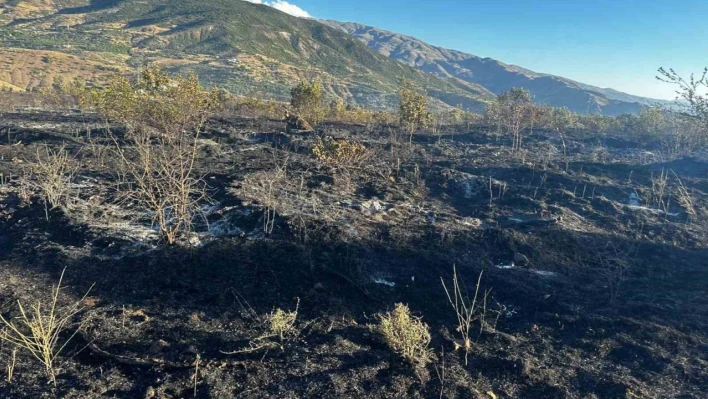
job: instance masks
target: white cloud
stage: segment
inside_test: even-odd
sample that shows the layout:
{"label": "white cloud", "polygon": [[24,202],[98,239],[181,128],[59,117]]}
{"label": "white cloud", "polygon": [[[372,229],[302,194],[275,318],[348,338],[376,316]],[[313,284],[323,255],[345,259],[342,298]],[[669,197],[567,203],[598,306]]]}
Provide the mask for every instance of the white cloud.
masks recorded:
{"label": "white cloud", "polygon": [[271,1],[265,0],[244,0],[256,4],[263,4],[271,7],[291,15],[302,18],[313,18],[311,14],[294,4],[288,2],[284,0],[275,0]]}

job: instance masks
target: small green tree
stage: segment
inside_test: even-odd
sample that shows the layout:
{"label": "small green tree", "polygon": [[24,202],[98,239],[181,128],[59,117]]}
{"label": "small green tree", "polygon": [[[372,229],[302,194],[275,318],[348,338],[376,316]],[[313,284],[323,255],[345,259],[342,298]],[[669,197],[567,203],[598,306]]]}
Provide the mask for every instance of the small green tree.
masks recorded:
{"label": "small green tree", "polygon": [[418,92],[411,82],[404,78],[401,81],[399,92],[400,97],[399,114],[400,123],[407,129],[410,135],[409,140],[412,143],[412,136],[416,129],[420,128],[424,128],[430,125],[433,120],[433,116],[428,107],[428,98],[424,95]]}
{"label": "small green tree", "polygon": [[324,89],[322,82],[315,80],[303,80],[291,89],[291,105],[298,114],[314,125],[318,125],[323,121],[327,111],[323,105]]}
{"label": "small green tree", "polygon": [[529,91],[523,88],[512,88],[502,94],[497,96],[496,103],[488,108],[489,118],[496,122],[499,127],[504,129],[513,138],[512,150],[516,151],[520,150],[522,141],[522,134],[524,130],[532,128],[536,109],[534,104],[533,97]]}

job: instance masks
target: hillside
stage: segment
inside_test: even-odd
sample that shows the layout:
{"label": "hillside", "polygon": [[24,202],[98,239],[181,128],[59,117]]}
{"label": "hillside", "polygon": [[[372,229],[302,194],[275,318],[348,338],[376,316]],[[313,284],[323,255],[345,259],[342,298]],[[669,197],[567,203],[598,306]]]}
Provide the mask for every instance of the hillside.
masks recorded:
{"label": "hillside", "polygon": [[206,84],[219,85],[239,94],[248,94],[285,99],[292,84],[300,78],[315,75],[323,79],[331,96],[372,107],[392,106],[400,77],[405,77],[426,90],[438,106],[462,104],[466,108],[481,109],[484,100],[492,97],[492,93],[472,83],[458,79],[442,78],[423,73],[379,54],[344,32],[312,20],[297,18],[268,7],[238,0],[218,0],[206,2],[179,0],[138,1],[134,0],[54,0],[11,1],[3,0],[0,4],[0,23],[5,25],[0,31],[0,44],[2,51],[25,52],[41,59],[54,51],[71,56],[74,62],[66,63],[61,70],[41,62],[29,63],[5,62],[0,68],[0,79],[3,86],[24,89],[52,85],[51,76],[63,74],[101,80],[104,75],[90,72],[92,58],[105,59],[113,71],[139,67],[146,62],[155,62],[175,71],[194,70]]}
{"label": "hillside", "polygon": [[489,58],[483,58],[457,51],[434,46],[415,38],[356,23],[345,23],[334,21],[324,21],[328,24],[352,35],[380,53],[419,69],[445,78],[456,78],[481,86],[498,95],[512,87],[523,87],[529,89],[535,96],[537,102],[557,106],[565,106],[576,112],[585,113],[601,113],[612,115],[637,112],[642,106],[664,101],[635,96],[610,89],[601,88],[577,82],[561,77],[535,72]]}

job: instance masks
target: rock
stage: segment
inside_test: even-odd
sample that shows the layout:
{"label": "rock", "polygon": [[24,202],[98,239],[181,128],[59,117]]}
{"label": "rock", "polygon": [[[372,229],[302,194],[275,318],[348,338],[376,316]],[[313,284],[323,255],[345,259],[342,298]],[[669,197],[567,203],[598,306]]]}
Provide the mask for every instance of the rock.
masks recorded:
{"label": "rock", "polygon": [[530,267],[530,263],[529,259],[525,255],[515,251],[513,259],[514,265],[522,266],[526,267]]}

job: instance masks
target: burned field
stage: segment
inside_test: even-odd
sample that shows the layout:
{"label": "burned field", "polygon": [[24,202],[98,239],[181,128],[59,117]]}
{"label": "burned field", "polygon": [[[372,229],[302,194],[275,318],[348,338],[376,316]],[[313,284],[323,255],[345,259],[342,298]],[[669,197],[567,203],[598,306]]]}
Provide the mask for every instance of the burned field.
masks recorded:
{"label": "burned field", "polygon": [[[0,148],[0,312],[7,321],[20,316],[18,304],[51,303],[52,291],[65,269],[58,305],[81,304],[60,342],[82,327],[56,359],[56,384],[50,382],[41,363],[4,341],[0,347],[0,362],[12,366],[0,383],[0,397],[219,398],[371,397],[556,398],[705,398],[708,394],[707,202],[708,164],[705,157],[668,157],[659,146],[641,148],[631,138],[580,131],[557,132],[538,129],[524,138],[521,151],[511,152],[511,139],[485,127],[447,127],[438,134],[402,134],[390,126],[323,123],[314,134],[285,133],[282,121],[228,117],[209,119],[199,140],[196,169],[208,188],[192,231],[166,246],[151,222],[154,218],[130,205],[117,189],[121,182],[114,143],[122,134],[92,114],[40,112],[0,115]],[[416,365],[391,349],[375,327],[397,303],[403,303],[430,328],[429,360]],[[66,206],[49,207],[39,187],[43,177],[31,166],[62,148],[68,157]],[[455,269],[465,298],[479,294],[469,348],[459,348],[458,320],[442,283],[451,288]]]}

